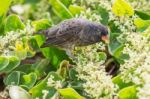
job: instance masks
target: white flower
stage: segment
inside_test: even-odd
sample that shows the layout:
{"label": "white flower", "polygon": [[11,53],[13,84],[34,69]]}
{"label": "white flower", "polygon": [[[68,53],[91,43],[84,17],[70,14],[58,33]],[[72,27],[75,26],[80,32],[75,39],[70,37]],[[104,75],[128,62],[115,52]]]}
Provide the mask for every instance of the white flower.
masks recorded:
{"label": "white flower", "polygon": [[150,78],[150,54],[149,50],[150,48],[148,40],[148,37],[145,36],[141,33],[126,33],[127,35],[126,40],[127,40],[124,48],[123,53],[129,54],[130,57],[129,60],[126,60],[125,63],[120,66],[122,68],[120,68],[122,72],[121,73],[123,81],[128,82],[132,82],[136,85],[139,86],[137,96],[138,94],[139,99],[149,99],[150,97]]}
{"label": "white flower", "polygon": [[61,81],[57,81],[53,80],[54,78],[54,76],[50,75],[50,77],[48,79],[47,86],[53,87],[57,89],[60,88],[62,88],[62,83],[61,85],[62,82]]}
{"label": "white flower", "polygon": [[[83,85],[84,91],[90,96],[91,96],[96,99],[111,99],[112,96],[114,92],[115,88],[114,84],[112,83],[111,76],[107,74],[105,70],[105,66],[104,66],[102,61],[97,60],[98,56],[98,54],[97,49],[99,48],[99,44],[94,45],[88,46],[84,48],[78,49],[76,50],[80,50],[81,53],[76,53],[77,62],[76,60],[77,65],[76,69],[79,74],[76,76],[80,79],[86,81]],[[87,60],[83,60],[84,58],[89,59]]]}
{"label": "white flower", "polygon": [[49,92],[50,91],[44,90],[42,90],[43,95],[42,98],[43,99],[48,99],[46,98]]}

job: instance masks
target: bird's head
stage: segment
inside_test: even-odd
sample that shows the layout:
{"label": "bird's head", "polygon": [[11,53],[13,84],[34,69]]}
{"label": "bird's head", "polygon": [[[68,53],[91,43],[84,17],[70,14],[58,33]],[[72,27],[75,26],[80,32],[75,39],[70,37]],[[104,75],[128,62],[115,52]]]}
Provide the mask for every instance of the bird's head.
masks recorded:
{"label": "bird's head", "polygon": [[100,25],[99,26],[99,31],[101,36],[100,37],[100,38],[104,43],[109,44],[109,37],[108,28],[106,26]]}

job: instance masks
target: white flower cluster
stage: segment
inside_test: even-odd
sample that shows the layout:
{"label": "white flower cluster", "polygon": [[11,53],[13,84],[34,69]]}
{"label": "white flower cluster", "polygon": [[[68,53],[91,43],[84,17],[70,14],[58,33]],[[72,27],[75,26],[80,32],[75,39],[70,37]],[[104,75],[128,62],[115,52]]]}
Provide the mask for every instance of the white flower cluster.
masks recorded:
{"label": "white flower cluster", "polygon": [[49,10],[50,7],[48,3],[49,3],[48,0],[42,0],[38,2],[36,6],[37,6],[36,12],[34,12],[33,16],[35,19],[39,19],[46,18],[50,19],[50,15]]}
{"label": "white flower cluster", "polygon": [[[81,13],[79,16],[75,16],[77,17],[90,20],[96,22],[100,22],[101,18],[101,16],[97,14],[92,12],[91,9],[92,8],[88,8],[86,11],[82,12]],[[92,15],[92,16],[91,17],[91,15]]]}
{"label": "white flower cluster", "polygon": [[47,95],[48,95],[49,91],[46,90],[42,90],[43,96],[43,98],[41,99],[46,99]]}
{"label": "white flower cluster", "polygon": [[48,79],[47,86],[54,87],[55,89],[62,88],[62,82],[60,81],[56,81],[52,80],[54,79],[54,76],[51,75]]}
{"label": "white flower cluster", "polygon": [[28,37],[27,38],[33,34],[34,32],[34,30],[32,26],[31,27],[31,23],[29,20],[26,24],[26,26],[24,30],[11,31],[6,33],[6,35],[2,36],[0,36],[0,55],[10,55],[12,51],[16,50],[15,49],[15,45],[17,41],[20,42],[22,42],[22,38],[24,37]]}
{"label": "white flower cluster", "polygon": [[133,17],[126,16],[118,17],[115,15],[114,14],[112,11],[113,0],[112,1],[108,0],[87,0],[84,6],[87,6],[87,10],[81,13],[80,16],[76,16],[78,17],[85,18],[96,22],[100,22],[102,19],[100,14],[96,13],[94,13],[98,10],[96,9],[95,8],[94,10],[89,7],[92,6],[94,8],[97,6],[101,7],[107,10],[109,17],[109,22],[113,21],[115,26],[118,27],[119,30],[121,30],[121,32],[127,32],[131,31],[130,32],[135,30],[135,26],[133,22],[133,21],[136,17],[136,15],[132,16]]}
{"label": "white flower cluster", "polygon": [[113,83],[112,84],[111,76],[106,74],[105,67],[103,64],[104,63],[103,61],[99,61],[97,49],[99,48],[99,47],[98,43],[97,45],[93,45],[89,46],[86,47],[81,49],[80,53],[77,53],[77,57],[76,55],[77,61],[77,65],[76,69],[79,74],[78,73],[77,77],[86,82],[83,85],[84,90],[87,94],[95,99],[111,99],[112,96],[114,92],[115,87]]}
{"label": "white flower cluster", "polygon": [[111,76],[107,75],[105,71],[105,66],[102,65],[100,66],[99,67],[100,63],[96,63],[90,62],[84,66],[77,65],[81,67],[77,69],[80,71],[78,76],[80,80],[81,79],[86,81],[83,85],[84,89],[88,94],[96,99],[102,98],[105,99],[110,99],[112,97],[114,90],[114,85],[111,80]]}
{"label": "white flower cluster", "polygon": [[150,14],[150,8],[149,10],[150,4],[149,0],[137,0],[139,1],[135,0],[132,0],[133,1],[130,0],[128,1],[132,1],[130,3],[134,9],[135,8],[137,10],[144,12],[146,12]]}
{"label": "white flower cluster", "polygon": [[136,85],[140,87],[137,88],[138,92],[138,97],[141,99],[149,99],[150,97],[150,91],[148,91],[150,88],[150,67],[149,69],[150,65],[150,48],[149,44],[150,44],[148,41],[148,37],[147,37],[140,33],[129,33],[127,37],[126,36],[127,41],[125,47],[123,51],[123,53],[129,54],[130,58],[130,59],[125,61],[125,63],[120,66],[121,74],[122,79],[126,82],[132,82]]}
{"label": "white flower cluster", "polygon": [[9,50],[14,48],[15,42],[17,40],[19,40],[18,37],[19,39],[21,34],[19,33],[17,33],[13,31],[12,31],[8,33],[4,36],[0,36],[0,51],[2,54],[6,54],[10,51]]}

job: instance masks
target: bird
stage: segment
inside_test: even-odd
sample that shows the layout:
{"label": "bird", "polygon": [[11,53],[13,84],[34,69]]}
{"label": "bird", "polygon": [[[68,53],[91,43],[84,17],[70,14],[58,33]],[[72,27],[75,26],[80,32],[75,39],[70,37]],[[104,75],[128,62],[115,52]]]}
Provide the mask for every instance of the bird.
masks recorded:
{"label": "bird", "polygon": [[71,50],[75,47],[84,46],[86,46],[97,43],[98,42],[104,42],[108,44],[109,42],[108,28],[105,26],[99,23],[93,22],[87,19],[79,18],[70,18],[72,19],[67,19],[63,21],[58,24],[51,27],[47,29],[39,31],[38,34],[42,34],[45,35],[46,39],[45,43],[41,46],[41,48],[48,47],[52,45],[65,50]]}

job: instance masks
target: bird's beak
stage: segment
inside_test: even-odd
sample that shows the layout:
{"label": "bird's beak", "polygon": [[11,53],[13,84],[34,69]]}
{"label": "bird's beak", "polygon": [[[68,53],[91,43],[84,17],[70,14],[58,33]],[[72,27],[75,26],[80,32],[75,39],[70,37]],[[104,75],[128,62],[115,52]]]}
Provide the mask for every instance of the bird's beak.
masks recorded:
{"label": "bird's beak", "polygon": [[103,36],[101,37],[102,41],[103,41],[107,44],[109,44],[109,39],[108,35]]}

